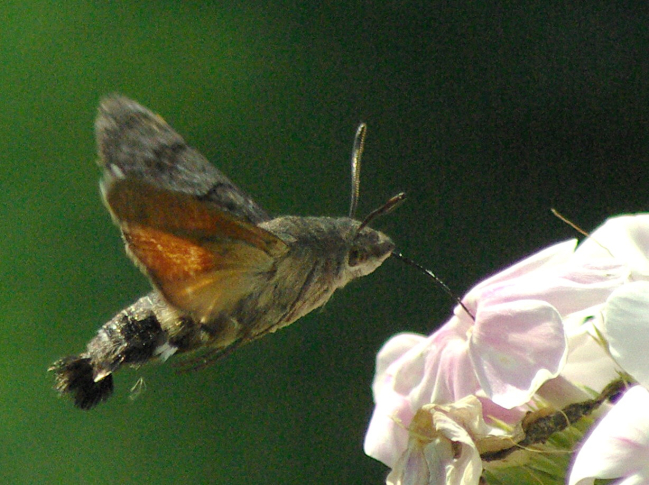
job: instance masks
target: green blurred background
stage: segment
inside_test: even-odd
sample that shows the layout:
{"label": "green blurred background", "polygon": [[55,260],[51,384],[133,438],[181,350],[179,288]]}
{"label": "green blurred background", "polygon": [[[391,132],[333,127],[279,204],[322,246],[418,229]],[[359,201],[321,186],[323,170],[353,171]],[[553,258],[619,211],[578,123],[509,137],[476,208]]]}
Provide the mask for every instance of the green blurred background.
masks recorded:
{"label": "green blurred background", "polygon": [[[547,2],[463,2],[449,8],[446,2],[409,3],[348,1],[343,4],[272,2],[261,8],[236,2],[152,1],[21,1],[1,4],[0,51],[0,327],[0,483],[64,483],[367,484],[383,482],[387,468],[363,454],[361,442],[373,407],[370,389],[376,352],[393,333],[404,331],[430,332],[447,318],[453,306],[448,297],[426,278],[396,261],[387,261],[376,273],[339,292],[324,309],[200,372],[178,375],[169,364],[118,373],[114,398],[91,412],[80,412],[56,396],[46,369],[55,358],[81,351],[99,326],[150,288],[130,262],[98,196],[93,121],[99,96],[113,92],[126,93],[160,114],[272,214],[345,215],[348,207],[349,157],[354,132],[359,120],[369,124],[359,212],[364,215],[401,189],[410,199],[392,215],[374,224],[391,235],[406,254],[432,269],[460,294],[490,273],[543,246],[576,235],[548,211],[553,206],[589,230],[611,215],[649,209],[648,177],[649,17],[645,8],[634,10],[603,2],[588,2],[588,6],[551,8]],[[148,388],[138,400],[129,401],[129,388],[143,375]]]}

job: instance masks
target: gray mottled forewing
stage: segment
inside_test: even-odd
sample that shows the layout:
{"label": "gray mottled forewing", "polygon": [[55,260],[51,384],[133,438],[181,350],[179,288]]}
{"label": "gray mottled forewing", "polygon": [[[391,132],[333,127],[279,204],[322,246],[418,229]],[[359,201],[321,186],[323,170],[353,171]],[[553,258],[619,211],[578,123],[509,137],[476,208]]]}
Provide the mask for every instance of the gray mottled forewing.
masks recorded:
{"label": "gray mottled forewing", "polygon": [[270,219],[269,215],[248,196],[234,185],[228,178],[212,165],[196,150],[188,146],[182,137],[177,133],[160,117],[134,101],[121,96],[105,97],[101,102],[95,126],[100,162],[105,171],[105,180],[111,180],[117,175],[121,178],[136,178],[164,190],[194,195],[201,201],[214,204],[220,209],[251,223],[256,224]]}

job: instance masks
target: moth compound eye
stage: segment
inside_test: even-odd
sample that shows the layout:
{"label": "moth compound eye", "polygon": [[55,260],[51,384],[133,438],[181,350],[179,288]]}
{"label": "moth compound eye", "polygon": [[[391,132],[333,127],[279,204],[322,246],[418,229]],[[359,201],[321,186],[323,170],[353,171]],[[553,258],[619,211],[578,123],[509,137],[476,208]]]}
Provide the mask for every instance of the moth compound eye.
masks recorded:
{"label": "moth compound eye", "polygon": [[362,263],[366,260],[367,255],[363,252],[357,248],[352,248],[349,253],[348,258],[348,267],[354,267]]}

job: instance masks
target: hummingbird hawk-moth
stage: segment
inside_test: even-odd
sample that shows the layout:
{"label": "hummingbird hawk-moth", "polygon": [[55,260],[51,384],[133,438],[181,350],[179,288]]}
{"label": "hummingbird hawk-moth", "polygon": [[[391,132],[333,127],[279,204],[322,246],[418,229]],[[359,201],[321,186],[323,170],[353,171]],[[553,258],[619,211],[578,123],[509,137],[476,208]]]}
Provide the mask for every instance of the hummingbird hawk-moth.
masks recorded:
{"label": "hummingbird hawk-moth", "polygon": [[388,236],[367,226],[377,214],[386,212],[403,199],[403,193],[396,196],[361,222],[354,219],[358,195],[360,160],[366,128],[363,124],[358,129],[352,156],[352,200],[349,218],[283,216],[273,218],[194,149],[160,117],[134,101],[121,96],[111,96],[102,100],[95,125],[100,167],[104,170],[100,185],[103,200],[123,237],[127,253],[152,282],[153,291],[123,310],[100,328],[83,353],[61,359],[50,368],[55,374],[55,388],[62,394],[69,394],[78,408],[89,409],[108,398],[113,392],[113,373],[124,365],[140,365],[155,359],[164,361],[173,355],[206,349],[198,367],[228,354],[240,346],[286,326],[327,302],[335,290],[352,280],[371,273],[393,253],[394,245]]}

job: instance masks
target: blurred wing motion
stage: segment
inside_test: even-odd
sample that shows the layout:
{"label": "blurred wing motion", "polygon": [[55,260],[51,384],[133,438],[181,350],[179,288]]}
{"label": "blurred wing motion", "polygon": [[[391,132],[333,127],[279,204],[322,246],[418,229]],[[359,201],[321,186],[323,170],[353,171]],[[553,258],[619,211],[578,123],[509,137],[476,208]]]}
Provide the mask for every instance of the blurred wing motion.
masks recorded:
{"label": "blurred wing motion", "polygon": [[270,216],[197,151],[187,145],[183,138],[170,127],[162,118],[134,101],[117,95],[102,99],[95,125],[96,136],[101,165],[109,177],[113,173],[129,179],[135,178],[161,189],[176,193],[189,194],[208,204],[235,217],[254,224],[269,220]]}
{"label": "blurred wing motion", "polygon": [[275,259],[287,251],[287,245],[282,240],[255,225],[269,216],[198,153],[186,145],[183,139],[160,118],[134,102],[123,98],[109,98],[102,103],[97,124],[97,136],[104,175],[101,185],[104,201],[123,234],[128,253],[170,304],[204,322],[213,319],[222,311],[228,310],[255,287],[255,280],[266,277],[273,270]]}

